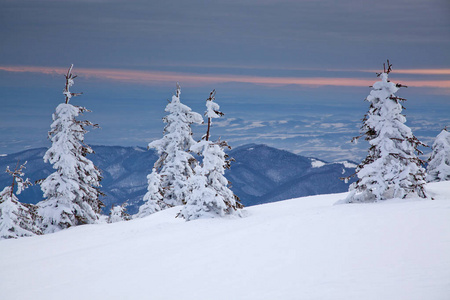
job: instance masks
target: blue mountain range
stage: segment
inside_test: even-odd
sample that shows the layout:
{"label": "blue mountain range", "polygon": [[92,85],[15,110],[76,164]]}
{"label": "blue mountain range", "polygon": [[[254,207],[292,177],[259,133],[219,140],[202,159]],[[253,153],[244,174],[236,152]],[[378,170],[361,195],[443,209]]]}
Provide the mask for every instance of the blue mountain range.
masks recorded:
{"label": "blue mountain range", "polygon": [[[351,162],[328,163],[316,158],[306,157],[260,144],[249,144],[231,150],[228,154],[235,159],[230,170],[226,171],[226,177],[231,183],[233,192],[240,197],[242,203],[247,206],[278,201],[286,199],[311,195],[346,192],[351,181],[346,183],[338,178],[348,176],[354,173],[356,164]],[[104,212],[108,213],[112,205],[129,202],[128,211],[132,214],[136,212],[142,203],[142,199],[147,187],[146,175],[150,173],[154,163],[158,157],[156,151],[138,147],[104,146],[92,146],[95,153],[88,156],[103,172],[102,191],[107,195],[101,199],[105,205]],[[7,166],[14,169],[18,160],[22,163],[27,161],[25,172],[25,176],[34,181],[45,178],[54,171],[49,163],[44,163],[43,158],[46,148],[36,148],[0,157],[0,170],[5,170]],[[42,200],[43,196],[39,185],[34,185],[18,196],[21,202],[34,204]],[[12,178],[3,171],[0,175],[0,189],[11,184]]]}

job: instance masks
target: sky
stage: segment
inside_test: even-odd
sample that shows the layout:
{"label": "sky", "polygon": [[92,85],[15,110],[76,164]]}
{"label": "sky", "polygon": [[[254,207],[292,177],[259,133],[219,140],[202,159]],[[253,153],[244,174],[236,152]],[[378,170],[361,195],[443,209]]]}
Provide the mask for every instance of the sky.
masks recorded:
{"label": "sky", "polygon": [[[444,126],[450,125],[450,2],[446,0],[340,0],[253,0],[201,1],[166,0],[162,1],[50,0],[0,0],[0,154],[7,154],[32,148],[50,146],[47,136],[55,107],[63,101],[64,73],[74,63],[74,73],[78,75],[72,90],[84,94],[71,100],[71,104],[84,106],[93,111],[82,116],[102,127],[86,134],[86,143],[97,145],[147,146],[149,142],[162,136],[164,109],[175,90],[176,82],[182,86],[181,101],[200,113],[205,111],[205,101],[213,88],[217,91],[216,100],[225,114],[224,118],[213,123],[213,138],[221,137],[233,147],[249,143],[260,143],[328,161],[361,160],[367,153],[367,143],[350,144],[352,137],[359,135],[361,120],[368,108],[365,98],[387,59],[394,65],[390,80],[408,85],[396,95],[408,99],[404,104],[407,124],[420,139],[429,145]],[[193,126],[194,136],[197,140],[206,130],[205,125]],[[431,150],[424,148],[425,155]]]}

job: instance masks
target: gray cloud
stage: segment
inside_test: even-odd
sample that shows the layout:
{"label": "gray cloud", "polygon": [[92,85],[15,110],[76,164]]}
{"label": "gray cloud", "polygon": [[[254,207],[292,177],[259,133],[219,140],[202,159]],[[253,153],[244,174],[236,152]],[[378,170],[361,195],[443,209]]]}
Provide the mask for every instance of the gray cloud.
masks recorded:
{"label": "gray cloud", "polygon": [[0,50],[0,64],[8,63],[42,65],[67,63],[69,58],[87,66],[150,66],[154,64],[207,62],[212,63],[244,63],[257,65],[274,64],[289,66],[333,66],[340,67],[352,64],[371,66],[373,61],[378,62],[388,56],[401,62],[436,66],[450,63],[450,59],[444,50],[450,46],[450,26],[448,4],[440,0],[422,1],[415,0],[377,1],[211,1],[107,1],[3,1],[1,5],[0,20],[2,27],[0,34],[4,46]]}

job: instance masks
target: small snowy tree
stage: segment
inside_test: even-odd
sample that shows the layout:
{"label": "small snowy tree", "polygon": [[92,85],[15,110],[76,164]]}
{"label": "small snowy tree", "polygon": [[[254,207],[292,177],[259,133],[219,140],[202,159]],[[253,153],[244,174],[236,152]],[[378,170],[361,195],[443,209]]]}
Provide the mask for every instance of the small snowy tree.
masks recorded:
{"label": "small snowy tree", "polygon": [[370,94],[366,99],[370,104],[369,110],[363,119],[362,134],[370,145],[368,155],[356,169],[357,181],[349,187],[351,192],[345,202],[366,202],[382,200],[392,198],[403,198],[414,193],[425,199],[424,183],[425,172],[422,166],[423,162],[416,154],[422,154],[417,146],[424,146],[413,134],[410,128],[405,125],[406,119],[401,113],[403,108],[401,104],[405,99],[394,96],[402,85],[393,83],[388,80],[388,75],[391,71],[391,65],[388,61],[386,70],[386,64],[383,72],[378,74],[381,80],[375,83]]}
{"label": "small snowy tree", "polygon": [[31,184],[28,178],[23,180],[25,164],[19,166],[19,161],[16,168],[13,172],[7,167],[6,172],[10,174],[13,178],[11,185],[4,188],[0,195],[0,239],[17,238],[17,237],[38,235],[42,233],[40,229],[36,224],[39,219],[36,213],[34,205],[20,203],[17,197],[14,193],[14,187],[17,186],[17,194],[19,194]]}
{"label": "small snowy tree", "polygon": [[161,210],[167,208],[167,204],[163,203],[163,191],[161,187],[161,177],[154,167],[152,171],[147,177],[148,181],[147,193],[143,196],[144,204],[140,206],[138,213],[133,218],[142,218]]}
{"label": "small snowy tree", "polygon": [[441,132],[436,138],[434,143],[432,147],[432,152],[428,161],[427,172],[427,181],[431,182],[438,181],[446,181],[450,180],[450,134],[445,127]]}
{"label": "small snowy tree", "polygon": [[187,221],[200,218],[208,218],[234,214],[241,215],[239,210],[243,207],[238,198],[229,188],[229,181],[224,177],[225,169],[230,169],[230,161],[224,151],[225,148],[231,149],[225,141],[220,141],[214,142],[210,141],[210,131],[212,123],[212,119],[222,117],[223,113],[219,111],[219,105],[214,102],[215,98],[215,90],[213,90],[206,102],[207,109],[205,114],[208,119],[208,125],[207,132],[202,141],[192,145],[190,150],[204,157],[201,165],[196,166],[194,175],[189,178],[189,184],[191,191],[186,198],[186,203],[180,213]]}
{"label": "small snowy tree", "polygon": [[164,134],[163,138],[149,143],[148,148],[153,148],[157,150],[160,157],[155,164],[155,168],[158,170],[161,177],[161,186],[157,189],[163,192],[163,202],[168,206],[184,205],[186,196],[190,189],[187,186],[188,178],[192,176],[196,160],[188,151],[195,142],[192,137],[191,125],[204,123],[201,115],[192,111],[189,107],[180,102],[180,87],[177,83],[177,89],[176,93],[165,109],[169,114],[162,119],[167,124],[164,129]]}
{"label": "small snowy tree", "polygon": [[65,102],[57,106],[49,134],[52,145],[44,155],[44,161],[51,163],[56,171],[40,183],[45,199],[38,204],[38,212],[43,218],[42,226],[46,234],[77,225],[96,223],[99,219],[100,210],[104,206],[98,197],[102,194],[99,190],[101,178],[100,170],[85,155],[93,153],[92,149],[84,143],[84,135],[88,126],[99,127],[88,121],[80,121],[76,119],[80,114],[89,111],[86,108],[72,105],[68,102],[73,97],[81,94],[70,92],[69,88],[73,85],[76,77],[72,73],[73,64],[67,71],[65,88],[63,92],[65,96]]}
{"label": "small snowy tree", "polygon": [[127,208],[128,204],[129,203],[125,202],[121,205],[117,205],[113,206],[112,207],[110,211],[109,217],[107,222],[110,223],[120,222],[123,221],[127,221],[131,220],[131,216],[127,213],[126,206]]}

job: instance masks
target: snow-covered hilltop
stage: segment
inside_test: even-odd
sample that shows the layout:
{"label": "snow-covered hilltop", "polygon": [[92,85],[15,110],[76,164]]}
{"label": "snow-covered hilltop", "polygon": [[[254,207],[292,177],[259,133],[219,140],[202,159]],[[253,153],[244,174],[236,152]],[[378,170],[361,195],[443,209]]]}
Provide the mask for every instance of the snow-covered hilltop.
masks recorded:
{"label": "snow-covered hilltop", "polygon": [[0,243],[0,290],[2,299],[159,299],[301,299],[446,300],[450,294],[450,182],[427,184],[427,191],[435,200],[414,198],[366,204],[334,205],[337,201],[345,198],[347,193],[313,196],[245,208],[246,218],[205,219],[187,223],[182,219],[173,217],[179,211],[175,208],[158,212],[145,218],[116,223],[78,226],[53,234],[13,240],[5,240]]}

